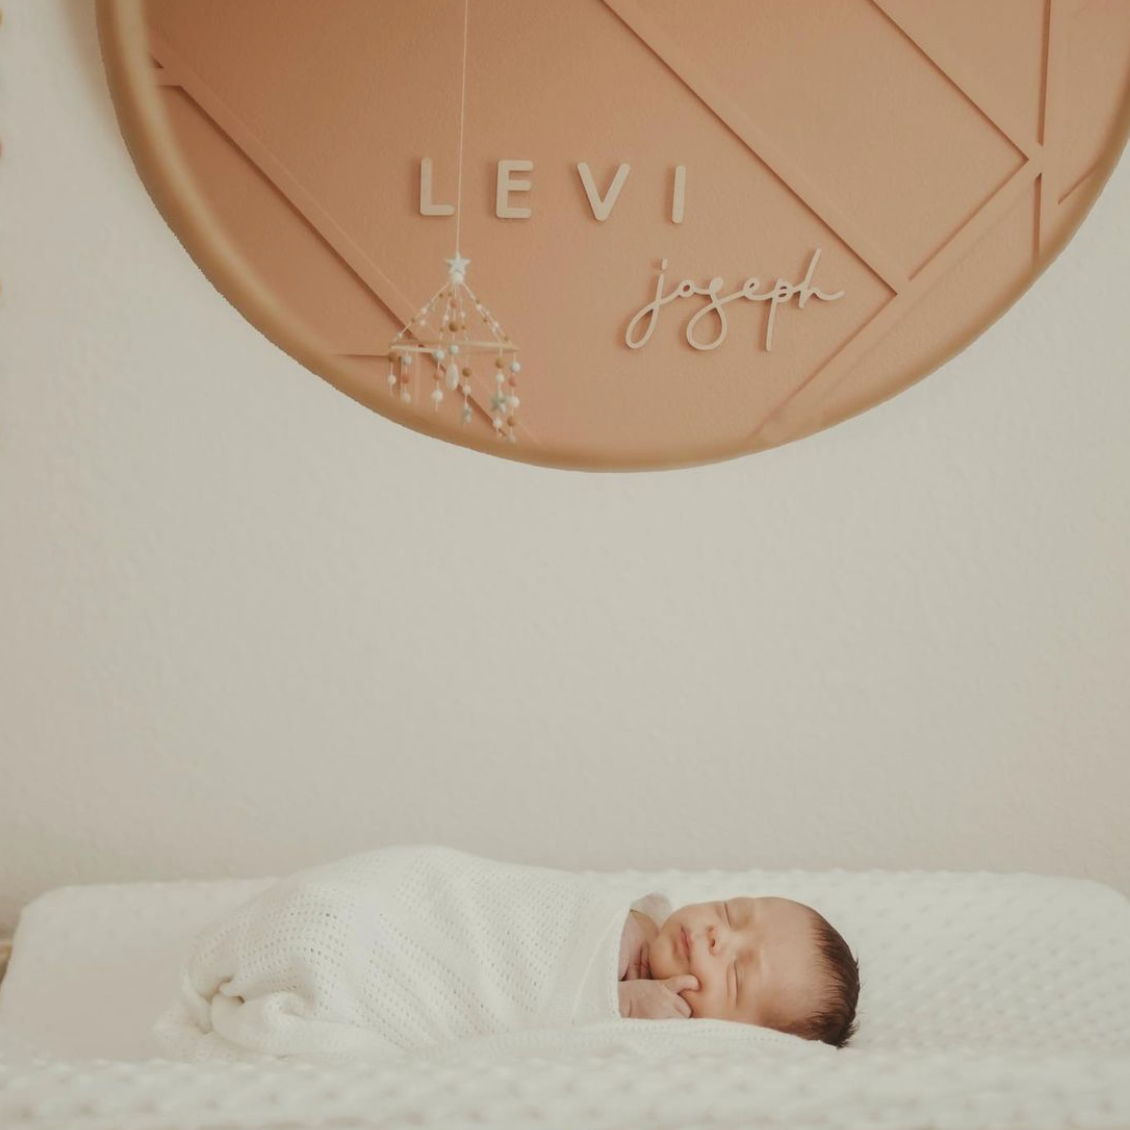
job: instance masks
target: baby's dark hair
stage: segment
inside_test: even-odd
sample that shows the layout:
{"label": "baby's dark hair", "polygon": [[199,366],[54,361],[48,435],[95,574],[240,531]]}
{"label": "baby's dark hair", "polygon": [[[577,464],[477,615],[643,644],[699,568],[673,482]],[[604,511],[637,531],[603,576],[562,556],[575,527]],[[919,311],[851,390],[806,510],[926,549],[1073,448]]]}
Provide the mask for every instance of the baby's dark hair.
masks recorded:
{"label": "baby's dark hair", "polygon": [[808,1017],[802,1024],[796,1034],[840,1048],[844,1047],[856,1032],[856,1013],[860,984],[858,961],[839,932],[817,912],[813,910],[815,939],[817,947],[823,959],[826,982],[825,996],[820,1009]]}

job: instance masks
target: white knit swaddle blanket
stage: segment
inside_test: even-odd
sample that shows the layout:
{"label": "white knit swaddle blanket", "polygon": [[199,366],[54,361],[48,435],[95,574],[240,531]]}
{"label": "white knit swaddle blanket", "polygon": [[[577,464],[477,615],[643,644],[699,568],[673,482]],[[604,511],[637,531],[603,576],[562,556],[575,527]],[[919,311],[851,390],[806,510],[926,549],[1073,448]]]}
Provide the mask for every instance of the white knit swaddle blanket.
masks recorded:
{"label": "white knit swaddle blanket", "polygon": [[630,905],[641,894],[612,879],[487,860],[443,847],[393,847],[365,853],[298,873],[274,885],[200,934],[182,976],[180,1001],[157,1023],[156,1031],[167,1052],[183,1059],[255,1059],[265,1055],[384,1057],[449,1041],[539,1028],[561,1028],[618,1017],[617,972],[620,932]]}

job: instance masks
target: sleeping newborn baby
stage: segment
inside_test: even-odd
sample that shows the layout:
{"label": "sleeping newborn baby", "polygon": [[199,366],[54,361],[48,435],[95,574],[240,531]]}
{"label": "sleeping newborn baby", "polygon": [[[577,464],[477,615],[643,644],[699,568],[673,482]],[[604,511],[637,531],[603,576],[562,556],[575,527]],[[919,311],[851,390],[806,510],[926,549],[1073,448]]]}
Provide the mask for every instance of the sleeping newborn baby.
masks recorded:
{"label": "sleeping newborn baby", "polygon": [[184,1059],[254,1059],[277,1056],[379,1058],[464,1039],[537,1029],[567,1028],[623,1017],[656,1019],[702,1017],[745,1022],[840,1045],[850,1036],[858,984],[854,960],[840,936],[814,911],[785,899],[744,897],[672,910],[663,894],[634,891],[625,876],[574,873],[500,862],[438,846],[383,848],[296,873],[222,916],[196,938],[181,973],[180,996],[155,1026],[165,1052]]}
{"label": "sleeping newborn baby", "polygon": [[674,911],[660,903],[657,922],[652,906],[633,906],[623,931],[619,959],[619,1006],[623,1016],[647,1018],[709,1018],[744,1022],[843,1047],[854,1033],[859,986],[858,963],[840,934],[815,910],[789,899],[773,897],[740,897],[682,907]]}

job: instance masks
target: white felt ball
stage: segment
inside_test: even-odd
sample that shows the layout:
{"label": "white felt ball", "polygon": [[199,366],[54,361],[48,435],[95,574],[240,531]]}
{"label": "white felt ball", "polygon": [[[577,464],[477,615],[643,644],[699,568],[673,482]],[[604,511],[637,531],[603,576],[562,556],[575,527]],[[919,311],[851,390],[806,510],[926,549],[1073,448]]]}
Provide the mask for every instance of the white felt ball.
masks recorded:
{"label": "white felt ball", "polygon": [[450,353],[453,355],[457,355],[459,352],[459,344],[452,344],[449,348]]}
{"label": "white felt ball", "polygon": [[510,368],[511,372],[516,373],[520,372],[521,368],[521,364],[517,360],[513,360],[510,364]]}
{"label": "white felt ball", "polygon": [[442,361],[446,355],[445,349],[441,348],[435,350],[433,354],[434,358],[437,362]]}
{"label": "white felt ball", "polygon": [[390,387],[395,386],[397,382],[397,377],[394,372],[390,372],[387,378],[387,382]]}
{"label": "white felt ball", "polygon": [[437,405],[443,398],[444,394],[442,390],[437,387],[431,392],[431,398]]}
{"label": "white felt ball", "polygon": [[462,390],[465,395],[469,395],[471,391],[471,387],[469,382],[465,382],[462,386]]}
{"label": "white felt ball", "polygon": [[462,422],[465,424],[471,421],[472,415],[472,409],[468,406],[465,405],[462,410]]}
{"label": "white felt ball", "polygon": [[402,364],[407,367],[411,365],[413,361],[413,355],[410,353],[404,353],[401,358]]}
{"label": "white felt ball", "polygon": [[506,379],[504,374],[501,370],[496,373],[496,384],[502,385]]}
{"label": "white felt ball", "polygon": [[402,402],[406,403],[410,403],[412,398],[409,389],[404,388],[401,393],[401,398]]}
{"label": "white felt ball", "polygon": [[512,410],[517,410],[520,406],[520,401],[519,397],[515,395],[509,398],[509,405]]}
{"label": "white felt ball", "polygon": [[503,423],[502,417],[499,415],[495,415],[493,419],[493,424],[496,430],[501,430]]}

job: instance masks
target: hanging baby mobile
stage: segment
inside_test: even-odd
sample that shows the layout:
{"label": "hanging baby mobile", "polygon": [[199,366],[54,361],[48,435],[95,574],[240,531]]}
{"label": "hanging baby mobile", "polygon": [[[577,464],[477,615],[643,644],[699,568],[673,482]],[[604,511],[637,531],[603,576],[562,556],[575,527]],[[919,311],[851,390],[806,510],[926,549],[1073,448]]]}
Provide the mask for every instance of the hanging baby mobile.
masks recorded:
{"label": "hanging baby mobile", "polygon": [[[431,377],[430,400],[438,413],[447,393],[462,398],[461,417],[464,427],[474,416],[471,399],[474,358],[493,357],[493,394],[490,400],[490,414],[495,433],[501,439],[517,442],[516,415],[520,403],[516,386],[521,366],[517,358],[517,348],[482,301],[477,298],[465,281],[470,260],[460,255],[460,233],[469,7],[469,0],[464,0],[463,56],[455,246],[455,255],[445,261],[449,267],[447,281],[399,332],[389,346],[390,369],[388,375],[389,390],[407,404],[414,402],[417,382],[423,383]],[[472,311],[483,329],[468,329],[469,316]]]}

